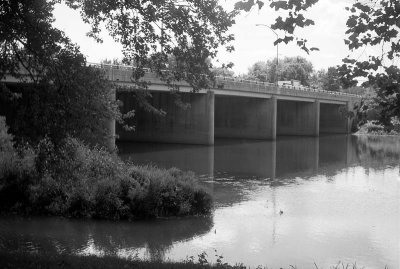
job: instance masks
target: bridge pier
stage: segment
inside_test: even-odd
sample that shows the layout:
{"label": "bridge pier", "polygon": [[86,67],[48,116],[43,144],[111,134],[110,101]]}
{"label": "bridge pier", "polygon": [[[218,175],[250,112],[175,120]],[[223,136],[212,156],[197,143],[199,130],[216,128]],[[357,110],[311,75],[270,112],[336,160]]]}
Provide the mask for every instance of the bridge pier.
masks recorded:
{"label": "bridge pier", "polygon": [[276,139],[276,98],[274,97],[270,99],[262,98],[243,97],[231,96],[217,96],[215,99],[215,137],[224,138],[262,139]]}
{"label": "bridge pier", "polygon": [[190,104],[190,107],[186,109],[178,106],[175,102],[174,96],[168,92],[159,92],[153,91],[151,100],[150,101],[153,106],[166,112],[166,116],[161,116],[143,109],[137,105],[129,92],[119,92],[117,98],[123,102],[123,113],[135,109],[135,117],[127,123],[135,125],[135,131],[127,131],[117,124],[117,131],[120,141],[140,141],[170,143],[193,144],[214,145],[214,100],[215,102],[214,92],[210,91],[206,93],[181,93],[181,97],[183,102]]}
{"label": "bridge pier", "polygon": [[[109,151],[114,151],[116,148],[115,142],[116,136],[116,123],[115,118],[110,118],[109,120],[108,118],[105,124],[105,128],[107,131],[108,135],[106,143],[106,147],[107,147]],[[111,102],[115,102],[116,98],[116,90],[117,89],[113,88],[110,90],[110,94],[109,98]]]}
{"label": "bridge pier", "polygon": [[308,102],[285,100],[278,100],[277,105],[277,135],[294,135],[315,136],[319,136],[320,124],[320,101]]}

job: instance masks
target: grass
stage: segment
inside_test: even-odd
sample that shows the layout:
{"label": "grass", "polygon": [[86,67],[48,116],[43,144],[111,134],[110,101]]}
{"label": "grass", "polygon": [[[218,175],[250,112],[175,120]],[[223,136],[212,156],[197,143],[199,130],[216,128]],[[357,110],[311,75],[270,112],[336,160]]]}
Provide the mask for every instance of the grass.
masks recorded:
{"label": "grass", "polygon": [[[120,268],[125,269],[133,268],[138,269],[152,269],[156,268],[163,269],[212,269],[216,268],[231,269],[242,269],[251,268],[242,264],[232,265],[220,261],[215,264],[209,264],[204,258],[204,253],[199,255],[199,260],[195,262],[191,258],[181,262],[144,261],[138,260],[129,260],[116,257],[79,256],[65,255],[49,255],[26,253],[12,253],[0,252],[0,268],[9,269],[19,268],[28,269],[51,269],[55,268],[70,269],[93,269],[97,268],[108,269],[116,269]],[[361,269],[365,267],[360,267],[355,264],[347,264],[340,262],[329,267],[329,269]],[[306,269],[323,269],[314,263],[313,268],[303,268]],[[254,269],[273,269],[266,266],[259,266]],[[288,269],[304,269],[293,266],[289,266]],[[389,269],[386,265],[383,269]]]}

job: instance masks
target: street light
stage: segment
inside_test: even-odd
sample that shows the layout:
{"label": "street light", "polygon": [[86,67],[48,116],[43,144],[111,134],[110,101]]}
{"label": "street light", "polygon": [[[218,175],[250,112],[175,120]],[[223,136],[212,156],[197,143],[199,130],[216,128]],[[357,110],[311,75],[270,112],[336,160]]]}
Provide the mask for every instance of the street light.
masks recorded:
{"label": "street light", "polygon": [[[276,59],[277,57],[276,61],[277,65],[276,68],[275,77],[276,85],[278,85],[278,65],[279,61],[278,59],[279,51],[278,44],[280,43],[277,43],[277,54]],[[265,24],[256,24],[256,26],[264,26],[268,28],[275,34],[277,39],[278,39],[278,34],[269,26]]]}

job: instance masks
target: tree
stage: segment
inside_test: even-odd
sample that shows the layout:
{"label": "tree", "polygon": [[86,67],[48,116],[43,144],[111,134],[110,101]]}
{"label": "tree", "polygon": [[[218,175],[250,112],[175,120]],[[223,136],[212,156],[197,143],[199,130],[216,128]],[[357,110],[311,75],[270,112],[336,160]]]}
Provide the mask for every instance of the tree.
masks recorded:
{"label": "tree", "polygon": [[369,110],[374,109],[379,112],[381,123],[390,128],[390,123],[392,118],[400,116],[400,69],[394,64],[400,57],[400,41],[399,37],[400,25],[400,2],[396,0],[381,0],[379,1],[366,1],[362,2],[356,1],[348,10],[352,13],[347,22],[348,31],[346,31],[347,37],[345,41],[351,51],[363,48],[367,46],[380,46],[382,51],[381,55],[375,56],[370,56],[368,60],[362,61],[348,57],[343,60],[343,64],[339,69],[343,82],[349,85],[356,85],[358,77],[367,77],[368,81],[363,84],[367,86],[374,88],[376,92],[374,96],[362,101],[360,106],[359,113],[364,113]]}
{"label": "tree", "polygon": [[342,87],[338,71],[337,70],[335,67],[329,67],[324,78],[323,79],[323,84],[322,86],[324,90],[331,91],[341,91],[342,89]]}
{"label": "tree", "polygon": [[323,69],[313,73],[310,80],[310,85],[316,88],[319,88],[328,91],[343,91],[343,87],[342,85],[340,76],[338,71],[336,67],[330,67],[326,70],[328,71],[323,70]]}
{"label": "tree", "polygon": [[[339,74],[342,86],[346,88],[352,87],[358,84],[357,77],[367,77],[369,80],[363,86],[376,88],[377,96],[373,101],[368,104],[376,104],[383,113],[389,113],[381,119],[387,126],[389,117],[392,118],[400,116],[398,110],[395,106],[398,102],[400,95],[399,69],[396,65],[400,56],[400,41],[399,37],[400,25],[400,2],[397,0],[365,0],[363,1],[355,0],[352,6],[347,8],[351,13],[347,21],[347,27],[345,43],[351,52],[358,49],[363,49],[368,46],[380,46],[382,51],[381,55],[375,56],[370,56],[368,60],[353,59],[349,57],[343,59],[343,63],[338,69]],[[296,28],[315,24],[312,20],[305,18],[304,14],[309,8],[318,2],[318,0],[295,1],[291,0],[284,1],[278,0],[268,0],[270,7],[282,12],[283,16],[278,16],[270,27],[275,30],[279,29],[285,32],[285,38],[279,38],[275,41],[275,45],[282,42],[286,43],[296,40],[297,45],[307,52],[317,49],[318,48],[308,48],[306,39],[297,37],[293,34]],[[236,9],[243,11],[250,11],[253,5],[261,9],[265,3],[259,0],[248,0],[236,2]],[[365,105],[361,105],[358,107],[365,107]]]}
{"label": "tree", "polygon": [[249,68],[248,75],[250,78],[254,78],[263,81],[267,81],[271,83],[275,82],[276,78],[276,74],[278,75],[278,80],[299,80],[304,85],[309,85],[309,80],[310,80],[313,69],[312,63],[308,61],[302,57],[298,56],[296,57],[286,57],[279,62],[278,72],[276,72],[276,59],[271,59],[266,62],[258,62],[254,64]]}
{"label": "tree", "polygon": [[[272,68],[272,60],[268,60],[267,62],[261,61],[254,63],[248,70],[247,77],[250,79],[254,79],[259,80],[265,82],[275,82],[275,73],[272,73],[271,66]],[[275,60],[275,64],[276,66],[276,62]]]}
{"label": "tree", "polygon": [[76,45],[72,44],[65,34],[51,25],[54,20],[52,14],[54,1],[36,0],[38,1],[1,1],[0,9],[0,78],[10,75],[20,78],[26,84],[2,84],[1,89],[1,107],[7,106],[9,111],[13,112],[15,118],[10,127],[19,138],[35,141],[47,136],[57,143],[69,135],[93,142],[101,141],[104,136],[108,135],[104,130],[104,122],[111,118],[121,119],[116,102],[110,101],[110,90],[112,86],[104,77],[101,71],[86,66],[86,61]]}
{"label": "tree", "polygon": [[215,67],[211,68],[211,72],[216,76],[229,77],[234,77],[235,74],[234,71],[233,71],[226,67],[222,66],[223,67]]}
{"label": "tree", "polygon": [[[30,83],[27,86],[34,97],[28,99],[22,97],[32,111],[23,111],[27,115],[36,118],[28,123],[35,124],[38,136],[51,135],[55,141],[61,136],[88,133],[96,134],[105,118],[112,117],[122,121],[115,102],[109,102],[108,92],[112,86],[105,81],[100,71],[86,67],[86,59],[80,52],[78,46],[72,43],[64,33],[52,26],[54,5],[60,0],[39,0],[35,1],[13,0],[0,1],[0,78],[10,75]],[[112,37],[123,45],[124,63],[134,63],[138,67],[133,70],[132,81],[137,84],[135,95],[145,106],[150,93],[143,91],[147,85],[140,80],[144,73],[143,67],[150,67],[169,83],[176,80],[185,80],[190,83],[195,91],[208,86],[212,74],[207,59],[215,57],[219,46],[224,45],[231,50],[229,43],[234,37],[226,32],[232,24],[235,12],[228,13],[219,5],[217,0],[205,1],[190,0],[183,3],[172,1],[150,1],[128,0],[124,1],[76,0],[63,0],[69,7],[79,10],[84,21],[91,25],[90,35],[100,42],[99,34],[103,23]],[[174,56],[174,68],[165,74],[161,72],[168,63],[170,54]],[[4,96],[11,100],[14,95],[9,89],[9,85],[3,85]],[[22,91],[14,87],[12,91]],[[10,101],[8,105],[17,105]]]}
{"label": "tree", "polygon": [[[233,49],[228,43],[233,40],[233,35],[227,33],[229,27],[233,25],[236,12],[227,12],[218,4],[218,0],[201,1],[195,0],[189,0],[184,2],[176,1],[156,1],[152,0],[142,1],[137,0],[117,1],[108,1],[92,0],[88,1],[74,0],[64,0],[70,7],[81,11],[82,19],[92,26],[89,35],[99,40],[100,27],[103,22],[112,37],[123,45],[124,62],[129,63],[134,62],[138,68],[134,70],[132,78],[135,83],[144,75],[142,67],[149,66],[162,78],[169,82],[173,80],[185,80],[193,87],[194,91],[207,87],[210,82],[206,75],[213,77],[206,59],[215,57],[220,46],[226,46],[229,51]],[[168,62],[169,55],[174,55],[177,65],[168,73],[160,72]]]}
{"label": "tree", "polygon": [[309,48],[307,44],[307,39],[295,35],[296,28],[303,28],[314,24],[313,20],[309,19],[304,16],[308,9],[317,3],[319,0],[304,0],[300,1],[292,0],[270,0],[266,1],[256,0],[245,0],[236,2],[235,6],[235,10],[249,12],[255,5],[259,10],[265,6],[265,2],[270,2],[269,7],[278,11],[279,16],[275,20],[275,21],[270,27],[274,30],[281,30],[285,32],[285,36],[283,38],[279,38],[273,43],[276,45],[283,42],[286,44],[293,41],[303,50],[308,53],[311,51],[318,50],[318,48],[314,47]]}

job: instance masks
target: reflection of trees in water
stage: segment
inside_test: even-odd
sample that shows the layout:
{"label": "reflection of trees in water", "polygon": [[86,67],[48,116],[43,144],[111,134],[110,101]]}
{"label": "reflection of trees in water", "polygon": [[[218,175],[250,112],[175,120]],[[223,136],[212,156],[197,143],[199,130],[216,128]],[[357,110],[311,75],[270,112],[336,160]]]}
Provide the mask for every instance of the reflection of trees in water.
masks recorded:
{"label": "reflection of trees in water", "polygon": [[[345,169],[356,166],[383,168],[389,165],[398,165],[400,158],[400,138],[392,137],[359,137],[347,135],[326,135],[318,138],[306,137],[280,137],[276,142],[266,141],[261,141],[221,143],[215,149],[215,167],[223,171],[214,173],[215,180],[213,188],[217,206],[228,206],[251,198],[252,193],[261,186],[267,185],[273,188],[298,183],[299,179],[304,180],[323,175],[329,180]],[[273,148],[272,143],[276,143],[275,152],[271,152]],[[275,164],[275,173],[271,170]],[[253,166],[260,167],[253,171]],[[239,172],[245,170],[244,174]]]}
{"label": "reflection of trees in water", "polygon": [[367,168],[381,168],[385,167],[389,165],[394,166],[398,165],[400,160],[400,137],[394,136],[357,136],[356,145],[357,155],[361,164],[362,165]]}
{"label": "reflection of trees in water", "polygon": [[88,221],[60,219],[56,218],[35,218],[31,219],[19,218],[4,218],[0,220],[0,250],[13,251],[28,251],[48,253],[60,253],[75,254],[88,252],[116,256],[120,250],[127,249],[146,248],[150,259],[160,259],[164,258],[164,253],[176,242],[189,239],[209,232],[213,224],[212,217],[195,217],[189,218],[132,222]]}

